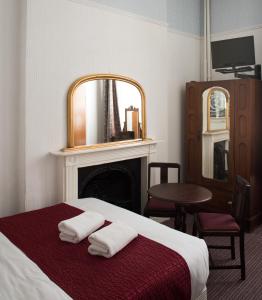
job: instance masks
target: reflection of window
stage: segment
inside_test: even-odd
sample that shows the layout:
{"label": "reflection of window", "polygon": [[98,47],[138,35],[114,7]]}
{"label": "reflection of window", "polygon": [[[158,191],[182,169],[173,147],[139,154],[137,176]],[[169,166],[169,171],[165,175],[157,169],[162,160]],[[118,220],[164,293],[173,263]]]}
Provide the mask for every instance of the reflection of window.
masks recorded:
{"label": "reflection of window", "polygon": [[212,88],[208,90],[207,107],[207,131],[214,131],[225,130],[229,129],[229,100],[228,93],[221,88]]}
{"label": "reflection of window", "polygon": [[210,117],[215,118],[227,117],[226,116],[226,99],[225,94],[219,91],[215,91],[211,94],[210,105]]}
{"label": "reflection of window", "polygon": [[119,81],[111,80],[105,80],[105,110],[106,115],[105,120],[105,136],[104,141],[108,142],[134,139],[138,139],[142,137],[142,133],[140,120],[142,119],[141,112],[141,97],[140,93],[137,88],[132,85],[128,83]]}
{"label": "reflection of window", "polygon": [[138,89],[132,85],[128,83],[120,81],[116,81],[117,89],[118,99],[120,118],[121,128],[124,128],[125,123],[126,119],[125,114],[125,109],[131,106],[135,107],[139,109],[139,120],[142,120],[141,98],[141,97],[140,93]]}

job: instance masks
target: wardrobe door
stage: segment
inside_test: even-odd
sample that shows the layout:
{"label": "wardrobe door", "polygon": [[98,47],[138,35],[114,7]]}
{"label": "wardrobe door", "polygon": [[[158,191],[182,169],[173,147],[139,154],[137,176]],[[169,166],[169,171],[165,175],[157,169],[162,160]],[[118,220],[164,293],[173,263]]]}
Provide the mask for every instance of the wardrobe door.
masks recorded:
{"label": "wardrobe door", "polygon": [[186,104],[185,131],[185,164],[186,182],[199,184],[201,180],[201,161],[200,163],[201,155],[201,100],[201,96],[199,92],[199,84],[195,82],[187,83],[186,94]]}
{"label": "wardrobe door", "polygon": [[235,84],[236,80],[228,80],[226,81],[192,82],[187,84],[186,115],[186,155],[185,159],[186,163],[186,181],[202,185],[212,191],[213,196],[211,201],[201,206],[201,208],[215,210],[227,211],[231,208],[229,204],[232,200],[234,188],[235,169],[234,164],[235,159],[234,156],[235,152],[234,148],[235,130]]}
{"label": "wardrobe door", "polygon": [[212,200],[208,202],[206,206],[209,209],[214,210],[228,211],[230,207],[229,203],[231,202],[234,188],[234,121],[234,105],[235,101],[234,84],[235,81],[228,80],[230,81],[220,81],[206,82],[201,85],[201,90],[200,90],[202,102],[201,121],[201,129],[202,133],[201,142],[201,184],[211,190],[213,194]]}
{"label": "wardrobe door", "polygon": [[254,91],[252,88],[254,82],[251,80],[237,80],[235,83],[235,149],[234,153],[235,163],[235,174],[241,176],[250,181],[251,161],[252,130],[252,107],[254,107],[254,102],[255,98]]}
{"label": "wardrobe door", "polygon": [[[262,182],[260,176],[261,171],[257,168],[257,164],[259,165],[259,157],[262,154],[257,152],[259,148],[258,143],[262,136],[257,134],[261,125],[261,114],[261,82],[257,82],[254,80],[240,80],[236,82],[235,90],[236,94],[235,125],[235,174],[243,177],[249,181],[251,185],[251,191],[250,200],[248,204],[247,219],[247,229],[250,230],[257,224],[261,223],[261,184]],[[255,96],[259,96],[258,100]]]}

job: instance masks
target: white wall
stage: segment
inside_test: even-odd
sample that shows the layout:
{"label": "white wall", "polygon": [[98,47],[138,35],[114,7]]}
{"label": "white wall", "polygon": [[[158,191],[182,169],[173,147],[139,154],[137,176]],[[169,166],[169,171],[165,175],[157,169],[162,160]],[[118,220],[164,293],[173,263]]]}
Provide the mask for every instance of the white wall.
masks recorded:
{"label": "white wall", "polygon": [[184,32],[193,34],[198,36],[201,35],[203,23],[202,25],[203,13],[202,9],[203,7],[203,0],[166,0],[167,10],[167,22],[170,28]]}
{"label": "white wall", "polygon": [[229,31],[236,30],[243,28],[253,27],[262,24],[262,13],[261,15],[262,7],[262,1],[260,0],[211,0],[211,13],[212,17],[211,22],[211,29],[212,33],[217,33]]}
{"label": "white wall", "polygon": [[76,78],[89,73],[117,73],[132,77],[139,81],[145,89],[148,102],[148,136],[165,141],[159,147],[159,159],[167,160],[167,134],[168,130],[167,117],[167,92],[166,55],[166,28],[147,22],[111,12],[98,8],[74,3],[70,1],[60,0],[29,0],[28,5],[28,26],[27,37],[28,43],[27,72],[26,127],[26,200],[27,210],[55,203],[56,199],[56,176],[54,158],[47,153],[66,147],[66,95],[68,87]]}
{"label": "white wall", "polygon": [[[164,161],[181,161],[182,157],[181,143],[182,137],[180,131],[183,127],[182,120],[185,80],[199,80],[199,39],[194,36],[181,34],[175,31],[169,32],[165,24],[147,19],[140,16],[95,5],[89,5],[91,1],[63,0],[1,0],[1,23],[6,27],[1,32],[1,40],[5,41],[6,48],[0,56],[1,64],[5,64],[5,75],[0,77],[1,90],[5,90],[1,99],[0,123],[7,133],[0,146],[8,150],[1,152],[0,161],[2,167],[0,171],[0,215],[6,215],[16,212],[19,208],[19,203],[25,203],[26,209],[35,209],[56,203],[57,195],[56,168],[55,159],[48,153],[66,147],[66,96],[68,88],[75,79],[86,74],[95,73],[118,73],[134,78],[144,87],[147,99],[147,114],[148,136],[161,141],[159,145],[157,159]],[[18,82],[14,88],[14,82]]]}
{"label": "white wall", "polygon": [[0,142],[0,215],[7,215],[15,213],[24,207],[20,205],[23,199],[24,191],[23,176],[18,176],[23,174],[23,151],[19,152],[23,139],[23,118],[20,117],[21,103],[23,102],[22,93],[19,92],[22,85],[20,74],[23,68],[22,57],[24,53],[24,45],[22,39],[24,35],[24,19],[25,9],[24,2],[20,0],[12,0],[6,1],[0,0],[0,38],[1,42],[0,53],[0,89],[1,93],[0,100],[0,126],[2,134]]}
{"label": "white wall", "polygon": [[[72,81],[85,74],[102,72],[117,73],[132,77],[140,82],[145,90],[147,98],[147,114],[148,136],[162,141],[158,148],[158,160],[166,161],[172,159],[181,160],[181,109],[182,105],[181,94],[184,88],[186,80],[199,79],[199,40],[192,37],[181,36],[176,33],[168,33],[166,27],[146,21],[137,17],[106,10],[100,7],[90,6],[63,0],[29,0],[28,5],[28,38],[26,120],[26,198],[27,210],[55,203],[56,199],[56,177],[54,159],[47,153],[60,149],[66,145],[66,96],[67,90]],[[171,94],[168,93],[168,86],[171,86]],[[173,154],[168,157],[168,151]],[[168,60],[172,61],[171,65]]]}
{"label": "white wall", "polygon": [[184,156],[184,131],[185,121],[183,116],[185,115],[184,111],[185,107],[185,86],[188,81],[200,81],[200,37],[188,36],[179,34],[171,30],[168,34],[168,109],[168,143],[169,155],[168,157],[169,161],[181,162],[183,166]]}

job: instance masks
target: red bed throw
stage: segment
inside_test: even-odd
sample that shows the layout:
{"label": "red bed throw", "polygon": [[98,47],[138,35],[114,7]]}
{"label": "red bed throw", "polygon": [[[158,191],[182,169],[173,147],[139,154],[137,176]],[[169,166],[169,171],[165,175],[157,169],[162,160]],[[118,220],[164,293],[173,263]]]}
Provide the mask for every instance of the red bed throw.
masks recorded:
{"label": "red bed throw", "polygon": [[0,219],[0,231],[5,235],[33,261],[37,264],[48,277],[74,299],[95,299],[99,300],[106,299],[156,299],[189,300],[191,296],[191,286],[189,269],[183,258],[173,250],[140,235],[121,251],[110,259],[90,255],[87,250],[89,243],[87,238],[77,245],[63,242],[59,239],[57,226],[60,221],[81,214],[81,210],[65,204],[60,204],[51,207],[38,210]]}

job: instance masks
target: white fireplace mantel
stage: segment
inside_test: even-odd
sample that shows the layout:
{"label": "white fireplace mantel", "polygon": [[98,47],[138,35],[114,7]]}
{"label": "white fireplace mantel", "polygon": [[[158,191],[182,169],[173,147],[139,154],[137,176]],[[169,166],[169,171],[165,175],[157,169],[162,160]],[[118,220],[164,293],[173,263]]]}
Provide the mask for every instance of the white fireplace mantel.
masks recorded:
{"label": "white fireplace mantel", "polygon": [[63,151],[51,152],[52,155],[56,156],[57,160],[58,184],[58,197],[61,202],[66,202],[74,199],[78,199],[78,168],[86,167],[90,166],[97,165],[131,159],[141,158],[141,191],[142,207],[145,202],[147,189],[147,166],[149,162],[153,160],[152,156],[156,153],[156,148],[157,142],[152,140],[147,140],[145,141],[137,142],[114,146],[108,146],[90,149],[71,151]]}

